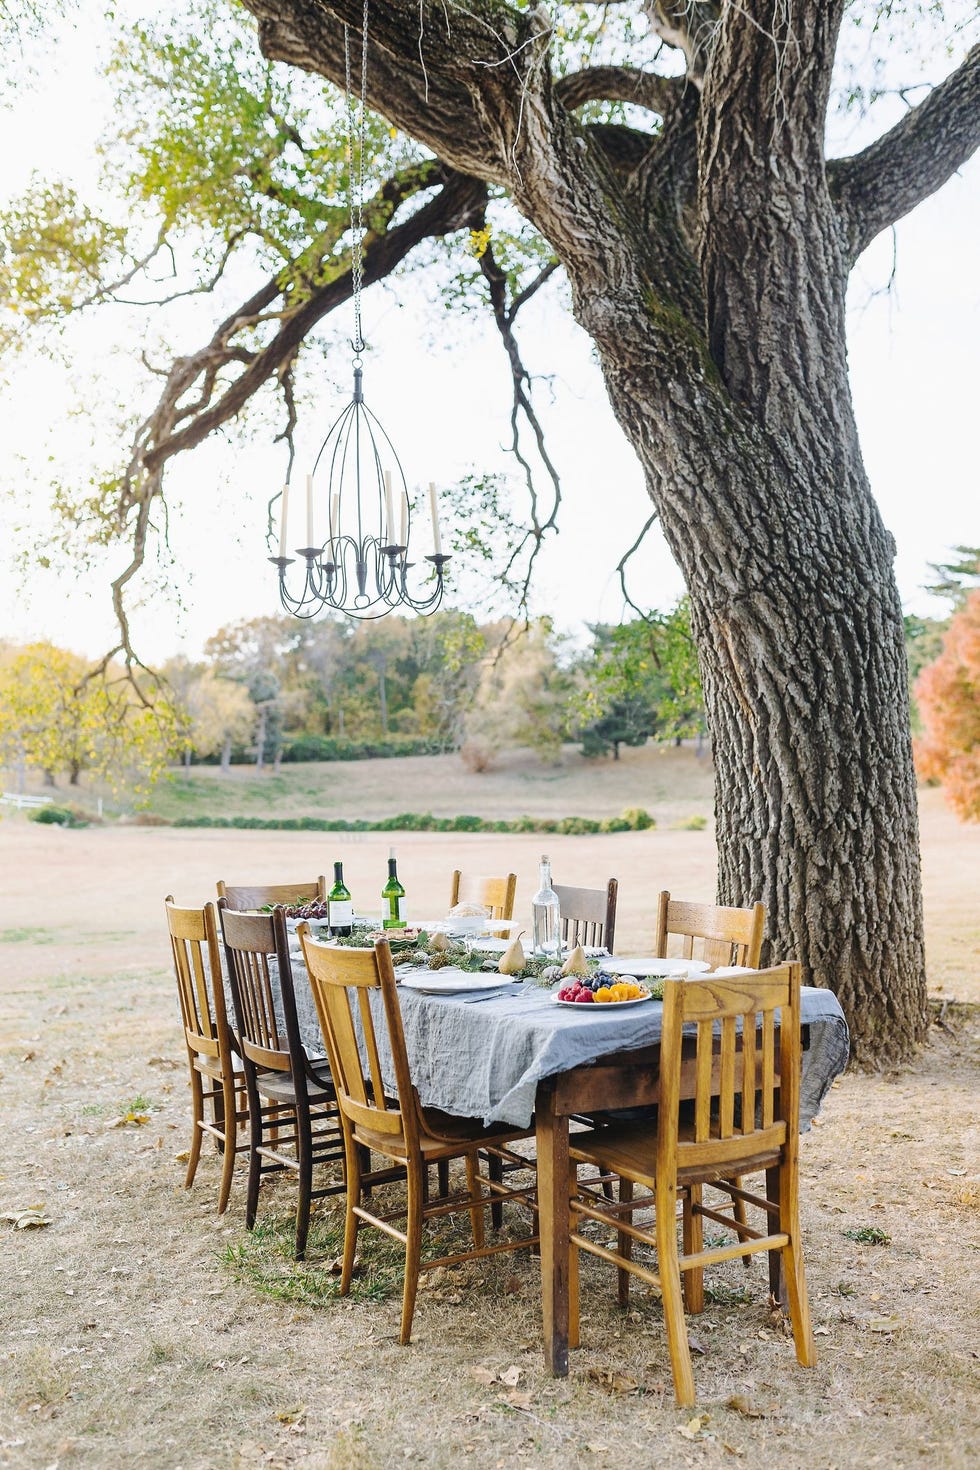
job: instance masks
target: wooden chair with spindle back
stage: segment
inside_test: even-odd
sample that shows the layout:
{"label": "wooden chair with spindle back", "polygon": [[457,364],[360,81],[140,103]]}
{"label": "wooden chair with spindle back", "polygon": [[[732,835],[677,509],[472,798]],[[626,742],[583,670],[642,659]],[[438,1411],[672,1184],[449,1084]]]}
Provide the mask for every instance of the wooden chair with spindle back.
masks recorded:
{"label": "wooden chair with spindle back", "polygon": [[[370,950],[346,949],[315,943],[306,924],[299,927],[306,966],[326,1040],[342,1119],[346,1152],[347,1208],[340,1294],[349,1293],[360,1225],[374,1226],[405,1245],[405,1267],[400,1335],[401,1344],[409,1343],[420,1272],[537,1244],[537,1236],[486,1244],[483,1213],[493,1200],[521,1201],[533,1209],[534,1185],[512,1190],[480,1173],[479,1154],[486,1151],[514,1163],[523,1163],[509,1145],[529,1136],[529,1131],[505,1127],[485,1128],[476,1120],[455,1117],[422,1106],[412,1082],[389,946],[381,940]],[[425,1222],[468,1210],[474,1247],[422,1262],[421,1249]],[[466,1171],[466,1190],[429,1201],[424,1178],[430,1164],[462,1158]],[[371,1213],[364,1205],[364,1185],[374,1187],[395,1175],[406,1180],[407,1208],[382,1216]],[[369,1151],[389,1159],[393,1168],[362,1175],[362,1163]],[[384,1076],[381,1057],[389,1057],[392,1076]],[[405,1215],[404,1231],[391,1223]]]}
{"label": "wooden chair with spindle back", "polygon": [[313,1170],[316,1165],[343,1162],[344,1150],[339,1117],[328,1061],[311,1061],[301,1041],[283,910],[277,907],[271,914],[240,913],[229,908],[222,897],[218,905],[237,1026],[237,1045],[242,1057],[249,1101],[250,1135],[246,1228],[254,1227],[261,1181],[268,1174],[289,1170],[298,1176],[295,1259],[305,1258],[311,1201],[344,1190],[342,1181],[313,1190]]}
{"label": "wooden chair with spindle back", "polygon": [[[704,960],[714,969],[736,965],[757,969],[760,963],[765,920],[765,906],[761,902],[742,908],[693,903],[673,899],[669,891],[659,893],[657,925],[654,954],[666,958],[672,939],[680,939],[680,957]],[[685,1300],[689,1311],[695,1313],[703,1311],[703,1277],[701,1272],[693,1271],[684,1277]],[[737,1223],[746,1224],[743,1202],[735,1194],[731,1208]],[[769,1273],[774,1289],[779,1285],[778,1264],[774,1259]],[[743,1261],[747,1269],[752,1263],[748,1254]],[[735,1176],[730,1182],[737,1187],[740,1181]]]}
{"label": "wooden chair with spindle back", "polygon": [[235,911],[251,911],[269,909],[280,904],[288,907],[314,901],[326,902],[327,889],[325,877],[321,875],[315,880],[291,884],[286,883],[247,885],[229,885],[222,881],[217,882],[218,897],[224,899],[228,909]]}
{"label": "wooden chair with spindle back", "polygon": [[462,902],[471,902],[491,909],[490,917],[497,920],[509,920],[513,918],[517,879],[517,875],[513,873],[500,877],[493,877],[463,874],[460,870],[454,870],[452,877],[450,909]]}
{"label": "wooden chair with spindle back", "polygon": [[[239,1124],[247,1121],[248,1113],[244,1072],[235,1066],[236,1057],[227,1019],[220,950],[214,905],[209,903],[202,909],[177,907],[169,894],[165,904],[189,1066],[192,1104],[192,1135],[184,1188],[190,1188],[196,1175],[204,1133],[211,1135],[224,1156],[218,1198],[219,1215],[227,1208],[235,1163]],[[211,1120],[206,1117],[205,1104],[211,1103]]]}
{"label": "wooden chair with spindle back", "polygon": [[[719,1262],[762,1251],[781,1252],[797,1359],[806,1367],[816,1363],[801,1251],[798,1191],[799,1105],[801,1054],[799,964],[792,963],[742,977],[665,981],[658,1119],[622,1124],[571,1135],[570,1345],[578,1346],[578,1251],[584,1249],[618,1266],[621,1303],[627,1303],[630,1274],[660,1289],[677,1404],[694,1405],[695,1396],[680,1277]],[[758,1229],[704,1204],[700,1191],[705,1183],[763,1213]],[[578,1181],[577,1166],[582,1162],[621,1180],[620,1201],[612,1205],[593,1180]],[[762,1170],[776,1181],[771,1198],[746,1191],[732,1178]],[[737,1236],[733,1244],[704,1246],[704,1218]],[[580,1231],[583,1219],[613,1227],[617,1240],[616,1248]],[[632,1241],[640,1241],[657,1251],[656,1271],[632,1259]],[[692,1112],[681,1114],[682,1072],[694,1093]],[[655,1226],[637,1225],[634,1212],[655,1206]],[[678,1254],[676,1202],[683,1200],[683,1250]],[[683,1026],[696,1026],[696,1038],[684,1038]]]}
{"label": "wooden chair with spindle back", "polygon": [[562,944],[568,948],[576,945],[604,947],[609,953],[613,952],[618,891],[618,879],[609,879],[605,889],[587,889],[555,884],[554,891],[558,895],[560,906]]}
{"label": "wooden chair with spindle back", "polygon": [[673,900],[668,890],[659,894],[657,924],[654,952],[658,957],[667,957],[670,938],[681,938],[680,957],[706,960],[712,968],[735,965],[757,968],[760,962],[766,908],[760,901],[747,908],[724,907]]}

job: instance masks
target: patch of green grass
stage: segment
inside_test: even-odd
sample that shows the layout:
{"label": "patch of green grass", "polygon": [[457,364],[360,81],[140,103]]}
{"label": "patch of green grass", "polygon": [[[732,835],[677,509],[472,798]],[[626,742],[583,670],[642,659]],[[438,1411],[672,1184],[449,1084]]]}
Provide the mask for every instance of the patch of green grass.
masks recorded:
{"label": "patch of green grass", "polygon": [[15,927],[0,931],[0,943],[13,943],[30,942],[34,944],[44,944],[54,942],[56,937],[54,931],[25,927]]}
{"label": "patch of green grass", "polygon": [[708,819],[704,815],[698,814],[679,821],[674,824],[672,829],[682,831],[702,831],[707,827]]}
{"label": "patch of green grass", "polygon": [[81,1116],[99,1116],[103,1114],[105,1110],[104,1105],[99,1103],[89,1103],[83,1105],[80,1110]]}
{"label": "patch of green grass", "polygon": [[154,1105],[150,1099],[140,1092],[132,1099],[122,1105],[121,1112],[125,1115],[131,1113],[144,1113],[152,1110]]}
{"label": "patch of green grass", "polygon": [[[259,1219],[252,1231],[225,1247],[220,1258],[238,1280],[275,1299],[322,1308],[340,1297],[340,1269],[331,1269],[343,1251],[344,1221],[343,1212],[321,1210],[312,1216],[305,1261],[294,1261],[295,1218],[291,1213]],[[401,1291],[405,1248],[376,1229],[362,1229],[358,1241],[359,1270],[354,1275],[350,1296],[355,1301],[381,1301]]]}
{"label": "patch of green grass", "polygon": [[749,1303],[756,1299],[756,1294],[744,1287],[732,1287],[721,1281],[705,1284],[705,1296],[708,1301],[718,1306],[741,1305]]}
{"label": "patch of green grass", "polygon": [[861,1243],[884,1246],[891,1244],[891,1237],[884,1231],[877,1227],[862,1226],[843,1230],[843,1235],[850,1240]]}

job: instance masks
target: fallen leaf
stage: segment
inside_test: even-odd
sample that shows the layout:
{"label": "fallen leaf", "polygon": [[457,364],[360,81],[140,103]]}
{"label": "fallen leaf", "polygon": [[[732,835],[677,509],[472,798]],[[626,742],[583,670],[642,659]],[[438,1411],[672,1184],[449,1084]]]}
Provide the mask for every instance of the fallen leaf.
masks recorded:
{"label": "fallen leaf", "polygon": [[677,1426],[677,1432],[683,1437],[692,1441],[700,1436],[704,1427],[709,1422],[709,1413],[703,1413],[690,1418],[685,1425]]}
{"label": "fallen leaf", "polygon": [[867,1320],[866,1325],[869,1331],[880,1333],[888,1333],[896,1330],[904,1325],[903,1319],[897,1315],[873,1317]]}
{"label": "fallen leaf", "polygon": [[150,1121],[150,1115],[146,1113],[139,1113],[130,1111],[106,1123],[106,1129],[117,1129],[132,1125],[137,1126],[144,1125]]}
{"label": "fallen leaf", "polygon": [[826,1326],[817,1326],[813,1328],[813,1336],[830,1336],[830,1329]]}
{"label": "fallen leaf", "polygon": [[276,1419],[283,1424],[291,1425],[297,1423],[303,1416],[306,1412],[307,1406],[304,1402],[303,1404],[294,1405],[276,1412]]}
{"label": "fallen leaf", "polygon": [[512,1365],[499,1375],[501,1383],[508,1387],[513,1388],[517,1386],[522,1375],[522,1369],[516,1365]]}
{"label": "fallen leaf", "polygon": [[522,1409],[529,1409],[532,1403],[533,1397],[531,1393],[527,1392],[521,1393],[512,1390],[501,1396],[498,1402],[513,1408]]}
{"label": "fallen leaf", "polygon": [[43,1206],[33,1206],[26,1209],[17,1211],[10,1211],[0,1214],[0,1222],[12,1224],[16,1229],[38,1228],[50,1225],[52,1223],[51,1219],[46,1213]]}
{"label": "fallen leaf", "polygon": [[486,1367],[478,1365],[473,1365],[468,1368],[469,1376],[479,1383],[487,1385],[493,1384],[497,1379],[497,1375],[495,1371]]}
{"label": "fallen leaf", "polygon": [[627,1395],[637,1392],[639,1388],[638,1381],[613,1370],[592,1368],[588,1370],[588,1378],[609,1393],[617,1395]]}
{"label": "fallen leaf", "polygon": [[175,1155],[174,1158],[176,1162],[187,1162],[189,1158],[189,1150],[183,1150]]}
{"label": "fallen leaf", "polygon": [[516,1275],[510,1275],[507,1279],[504,1285],[504,1294],[511,1295],[517,1294],[521,1291],[523,1283],[521,1278]]}
{"label": "fallen leaf", "polygon": [[766,1411],[755,1406],[745,1394],[734,1394],[726,1402],[726,1407],[748,1418],[766,1418]]}

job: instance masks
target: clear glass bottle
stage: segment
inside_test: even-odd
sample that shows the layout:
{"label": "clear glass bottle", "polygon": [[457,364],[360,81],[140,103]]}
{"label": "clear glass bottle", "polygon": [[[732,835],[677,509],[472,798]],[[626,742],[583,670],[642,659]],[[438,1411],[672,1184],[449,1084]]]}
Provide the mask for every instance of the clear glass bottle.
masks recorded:
{"label": "clear glass bottle", "polygon": [[390,848],[388,862],[388,879],[381,893],[383,904],[383,928],[388,930],[406,928],[405,890],[398,878],[395,851]]}
{"label": "clear glass bottle", "polygon": [[542,856],[539,867],[539,889],[532,901],[532,928],[534,953],[553,956],[558,963],[561,957],[561,944],[560,905],[558,896],[552,887],[550,861],[549,856]]}
{"label": "clear glass bottle", "polygon": [[353,926],[353,906],[350,892],[344,883],[342,862],[334,862],[334,883],[328,894],[328,921],[331,934],[338,937],[350,937]]}

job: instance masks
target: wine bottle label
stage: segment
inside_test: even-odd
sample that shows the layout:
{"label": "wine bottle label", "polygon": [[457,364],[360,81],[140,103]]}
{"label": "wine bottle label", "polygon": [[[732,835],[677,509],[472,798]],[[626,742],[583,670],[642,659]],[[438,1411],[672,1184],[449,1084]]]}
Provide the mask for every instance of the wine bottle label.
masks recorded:
{"label": "wine bottle label", "polygon": [[397,900],[397,917],[400,923],[404,923],[406,920],[406,902],[404,897],[399,897]]}
{"label": "wine bottle label", "polygon": [[344,927],[351,926],[353,922],[353,905],[351,900],[343,901],[331,900],[329,904],[329,923],[331,927]]}

